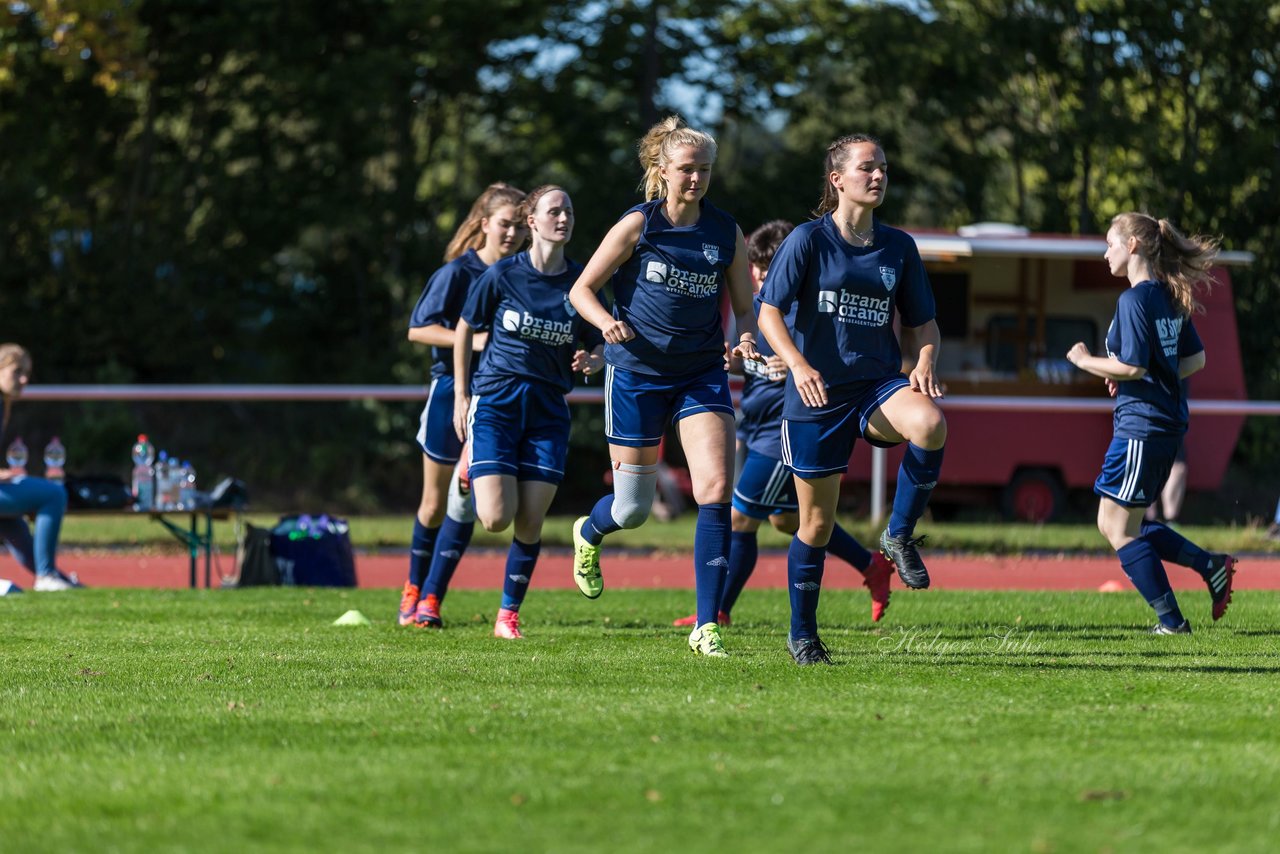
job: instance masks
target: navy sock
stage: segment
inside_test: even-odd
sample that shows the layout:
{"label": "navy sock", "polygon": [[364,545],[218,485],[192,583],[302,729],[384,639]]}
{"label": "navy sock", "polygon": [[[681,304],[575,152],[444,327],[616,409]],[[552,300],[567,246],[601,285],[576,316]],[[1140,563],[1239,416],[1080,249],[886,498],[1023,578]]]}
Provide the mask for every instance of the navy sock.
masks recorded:
{"label": "navy sock", "polygon": [[817,612],[826,553],[826,547],[816,547],[803,543],[798,536],[793,537],[788,553],[788,588],[791,607],[791,618],[790,635],[793,640],[804,638],[817,638]]}
{"label": "navy sock", "polygon": [[694,557],[697,612],[697,626],[716,621],[724,587],[726,570],[729,565],[728,555],[730,547],[730,503],[724,502],[711,504],[699,505],[695,530]]}
{"label": "navy sock", "polygon": [[888,526],[890,535],[896,537],[909,536],[914,532],[915,524],[923,514],[940,473],[944,449],[927,450],[908,443],[905,456],[900,466],[892,511]]}
{"label": "navy sock", "polygon": [[525,597],[540,552],[541,542],[524,543],[513,537],[506,563],[501,608],[518,611]]}
{"label": "navy sock", "polygon": [[426,528],[415,516],[411,545],[409,567],[409,581],[412,585],[421,588],[425,582],[428,574],[437,536],[440,530],[438,526],[434,528]]}
{"label": "navy sock", "polygon": [[735,531],[730,534],[728,564],[723,591],[720,602],[719,611],[729,615],[747,581],[754,570],[758,559],[758,545],[757,532],[739,532]]}
{"label": "navy sock", "polygon": [[459,563],[471,540],[475,522],[459,522],[446,515],[444,522],[441,526],[426,583],[422,590],[422,596],[434,594],[442,601],[445,597],[450,582]]}
{"label": "navy sock", "polygon": [[605,535],[621,529],[620,525],[613,519],[611,511],[614,499],[613,493],[609,493],[597,501],[582,528],[581,533],[586,540],[593,545],[600,545]]}
{"label": "navy sock", "polygon": [[1117,553],[1126,574],[1142,596],[1155,611],[1161,623],[1169,627],[1178,627],[1184,621],[1156,549],[1145,537],[1140,537],[1119,549]]}
{"label": "navy sock", "polygon": [[833,529],[830,540],[826,548],[828,553],[850,564],[861,572],[865,572],[871,562],[871,553],[866,549],[850,534],[837,523]]}
{"label": "navy sock", "polygon": [[1141,537],[1151,543],[1161,559],[1182,566],[1189,567],[1206,579],[1220,566],[1221,562],[1215,562],[1213,555],[1188,540],[1179,533],[1162,523],[1144,520],[1141,527]]}

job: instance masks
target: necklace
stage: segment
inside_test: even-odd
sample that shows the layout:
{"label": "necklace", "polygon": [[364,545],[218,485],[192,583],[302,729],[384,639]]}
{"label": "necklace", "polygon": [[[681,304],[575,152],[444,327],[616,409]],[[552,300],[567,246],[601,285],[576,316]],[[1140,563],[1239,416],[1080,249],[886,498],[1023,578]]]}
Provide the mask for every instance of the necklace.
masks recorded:
{"label": "necklace", "polygon": [[875,227],[874,222],[866,229],[862,231],[855,230],[851,224],[845,223],[852,240],[860,244],[864,247],[872,245],[874,237]]}

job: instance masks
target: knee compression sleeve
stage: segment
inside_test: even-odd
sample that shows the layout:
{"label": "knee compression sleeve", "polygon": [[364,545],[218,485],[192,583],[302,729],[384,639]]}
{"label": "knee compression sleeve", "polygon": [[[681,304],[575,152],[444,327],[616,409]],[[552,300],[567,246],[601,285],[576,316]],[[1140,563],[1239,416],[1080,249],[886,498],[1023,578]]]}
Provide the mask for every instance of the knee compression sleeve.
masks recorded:
{"label": "knee compression sleeve", "polygon": [[450,479],[446,507],[446,514],[455,521],[463,523],[475,522],[476,516],[474,502],[470,490],[464,495],[460,487],[460,480],[461,468],[466,462],[460,462]]}
{"label": "knee compression sleeve", "polygon": [[648,517],[656,493],[658,465],[635,465],[616,463],[613,474],[614,484],[614,496],[611,514],[615,522],[623,528],[635,528],[642,524]]}

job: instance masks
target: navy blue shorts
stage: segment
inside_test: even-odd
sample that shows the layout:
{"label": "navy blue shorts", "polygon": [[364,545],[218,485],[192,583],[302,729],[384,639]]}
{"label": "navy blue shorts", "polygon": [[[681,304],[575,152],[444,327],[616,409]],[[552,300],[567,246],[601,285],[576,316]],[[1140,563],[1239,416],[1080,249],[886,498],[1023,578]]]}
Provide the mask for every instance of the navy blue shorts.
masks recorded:
{"label": "navy blue shorts", "polygon": [[508,475],[523,481],[541,481],[558,485],[562,481],[570,433],[570,411],[562,392],[542,383],[513,380],[499,390],[473,396],[468,417],[468,434],[470,438],[470,456],[469,475],[472,480],[488,475]]}
{"label": "navy blue shorts", "polygon": [[[783,460],[796,475],[804,479],[816,479],[845,472],[857,439],[865,436],[869,418],[884,402],[901,389],[910,387],[909,381],[899,373],[889,377],[861,384],[849,399],[818,421],[795,421],[783,418],[781,436]],[[871,445],[890,448],[895,444],[866,438]]]}
{"label": "navy blue shorts", "polygon": [[1142,439],[1130,439],[1114,437],[1109,446],[1101,472],[1094,484],[1094,492],[1123,506],[1131,508],[1148,507],[1159,497],[1182,442],[1180,437],[1166,437]]}
{"label": "navy blue shorts", "polygon": [[748,449],[735,485],[732,501],[734,509],[751,518],[763,520],[774,514],[797,511],[798,506],[792,473],[782,461]]}
{"label": "navy blue shorts", "polygon": [[455,464],[460,459],[462,444],[458,439],[453,423],[454,399],[454,381],[451,375],[434,378],[430,386],[427,401],[421,413],[417,441],[423,452],[433,461],[445,465]]}
{"label": "navy blue shorts", "polygon": [[610,444],[631,447],[652,447],[660,443],[668,425],[676,423],[685,417],[704,412],[723,412],[733,417],[734,409],[727,374],[721,367],[687,377],[672,378],[651,376],[608,365],[606,369],[605,388],[605,435]]}

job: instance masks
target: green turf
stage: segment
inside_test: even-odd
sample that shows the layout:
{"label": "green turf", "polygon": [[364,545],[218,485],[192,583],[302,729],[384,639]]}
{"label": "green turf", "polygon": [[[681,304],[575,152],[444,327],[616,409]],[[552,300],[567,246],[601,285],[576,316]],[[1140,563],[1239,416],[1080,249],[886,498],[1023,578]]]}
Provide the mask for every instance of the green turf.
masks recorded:
{"label": "green turf", "polygon": [[[825,636],[840,666],[799,669],[782,652],[787,604],[782,591],[749,591],[726,638],[730,660],[695,659],[666,620],[689,610],[688,592],[612,590],[594,604],[572,592],[535,590],[525,608],[528,640],[510,643],[489,637],[497,593],[456,591],[446,604],[447,631],[430,633],[394,626],[390,591],[151,591],[95,589],[59,595],[30,593],[0,600],[0,850],[13,851],[119,850],[792,851],[1089,851],[1266,850],[1280,828],[1280,723],[1276,711],[1280,594],[1243,592],[1222,624],[1210,624],[1205,593],[1182,595],[1198,634],[1188,637],[1148,637],[1149,611],[1133,594],[898,592],[883,625],[871,628],[863,591],[831,591],[824,599]],[[373,617],[372,628],[335,628],[329,622],[351,607]]]}
{"label": "green turf", "polygon": [[[939,523],[926,521],[920,524],[920,532],[929,534],[927,548],[996,554],[1012,554],[1031,550],[1108,552],[1107,545],[1093,524]],[[146,518],[72,516],[65,519],[62,540],[67,547],[125,546],[181,550],[181,546],[161,526]],[[1267,538],[1264,530],[1256,525],[1240,526],[1185,526],[1179,530],[1207,549],[1236,553],[1280,552],[1280,542]],[[692,545],[696,514],[687,514],[667,524],[652,520],[637,529],[620,531],[610,535],[610,545],[648,549],[688,549]],[[357,548],[408,548],[413,525],[409,516],[363,516],[350,518],[352,540]],[[546,545],[570,546],[573,517],[553,517],[547,520],[543,540]],[[881,529],[862,518],[842,517],[840,522],[865,543],[875,542]],[[786,548],[791,539],[765,524],[758,537],[763,548]],[[236,529],[230,521],[215,523],[215,537],[224,551],[234,547]],[[477,527],[473,541],[478,545],[507,545],[510,541],[510,531],[492,535]],[[251,514],[245,520],[260,527],[271,527],[279,515]]]}

